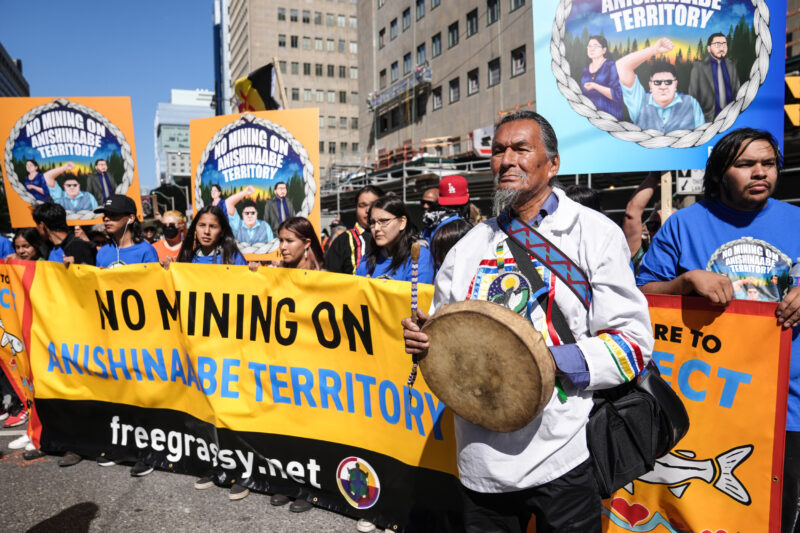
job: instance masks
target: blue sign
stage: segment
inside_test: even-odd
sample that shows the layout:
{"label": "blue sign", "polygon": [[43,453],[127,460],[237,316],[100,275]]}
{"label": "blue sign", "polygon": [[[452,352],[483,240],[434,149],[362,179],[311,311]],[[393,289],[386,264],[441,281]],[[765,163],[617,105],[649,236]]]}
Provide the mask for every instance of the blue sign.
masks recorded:
{"label": "blue sign", "polygon": [[534,19],[536,106],[555,128],[559,141],[562,174],[618,172],[704,168],[709,150],[719,138],[736,128],[749,127],[769,130],[783,144],[784,52],[786,20],[786,2],[758,0],[700,0],[691,4],[683,2],[632,2],[628,0],[563,0],[537,3]]}

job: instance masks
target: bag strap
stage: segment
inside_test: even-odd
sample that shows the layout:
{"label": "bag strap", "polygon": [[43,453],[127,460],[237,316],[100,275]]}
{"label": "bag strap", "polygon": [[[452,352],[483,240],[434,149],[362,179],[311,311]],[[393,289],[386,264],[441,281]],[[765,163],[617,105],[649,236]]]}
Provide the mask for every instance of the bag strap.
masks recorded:
{"label": "bag strap", "polygon": [[562,343],[568,344],[572,344],[576,342],[574,335],[568,326],[565,318],[559,307],[555,301],[549,302],[548,292],[539,290],[546,287],[544,282],[524,248],[514,240],[510,239],[508,241],[511,252],[519,269],[531,284],[534,291],[539,293],[537,300],[546,315],[549,309],[550,319]]}
{"label": "bag strap", "polygon": [[517,243],[544,264],[569,287],[588,311],[592,298],[591,286],[586,275],[583,270],[555,245],[533,228],[506,210],[497,217],[498,226],[507,234],[509,241]]}

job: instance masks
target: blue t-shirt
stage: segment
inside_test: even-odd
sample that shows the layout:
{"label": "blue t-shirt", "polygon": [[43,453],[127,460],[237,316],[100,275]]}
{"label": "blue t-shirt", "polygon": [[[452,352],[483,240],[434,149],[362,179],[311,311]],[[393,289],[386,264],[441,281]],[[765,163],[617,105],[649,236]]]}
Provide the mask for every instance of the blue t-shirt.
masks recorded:
{"label": "blue t-shirt", "polygon": [[0,258],[4,258],[11,254],[16,253],[11,243],[6,237],[0,236]]}
{"label": "blue t-shirt", "polygon": [[118,248],[113,242],[104,246],[98,251],[96,259],[96,267],[113,268],[123,265],[145,263],[158,263],[158,256],[156,250],[149,242],[143,241],[126,248]]}
{"label": "blue t-shirt", "polygon": [[[706,200],[692,205],[673,214],[656,234],[641,263],[636,285],[657,281],[669,281],[690,270],[706,270],[727,275],[734,285],[735,298],[779,302],[789,290],[789,269],[800,256],[800,241],[795,230],[800,227],[800,208],[770,198],[765,208],[757,212],[744,212],[731,209],[718,200]],[[790,374],[787,430],[800,432],[800,326],[795,326],[792,333],[792,357]]]}
{"label": "blue t-shirt", "polygon": [[[391,279],[403,281],[411,281],[412,265],[410,256],[404,264],[400,265],[394,273],[390,270],[391,258],[386,255],[383,249],[378,253],[377,259],[373,273],[369,275],[367,257],[363,258],[356,271],[356,275],[380,279]],[[421,246],[418,268],[418,282],[423,283],[432,284],[434,277],[434,270],[432,257],[426,246]]]}
{"label": "blue t-shirt", "polygon": [[[223,264],[222,262],[223,258],[221,253],[214,253],[206,256],[199,253],[193,257],[191,262],[197,264]],[[247,265],[247,263],[243,256],[239,252],[234,252],[233,261],[233,265]]]}

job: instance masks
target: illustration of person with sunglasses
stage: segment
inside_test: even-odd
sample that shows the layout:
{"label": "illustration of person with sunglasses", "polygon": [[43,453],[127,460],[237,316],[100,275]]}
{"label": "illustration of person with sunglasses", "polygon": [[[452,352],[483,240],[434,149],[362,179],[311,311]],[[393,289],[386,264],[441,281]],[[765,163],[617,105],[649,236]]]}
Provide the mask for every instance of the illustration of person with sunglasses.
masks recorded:
{"label": "illustration of person with sunglasses", "polygon": [[[233,232],[238,242],[253,245],[257,243],[266,243],[271,241],[275,238],[269,225],[264,221],[258,219],[256,205],[253,201],[247,197],[256,193],[255,187],[248,185],[245,189],[228,197],[225,202],[229,221]],[[236,209],[236,205],[244,199],[241,218]]]}
{"label": "illustration of person with sunglasses", "polygon": [[669,38],[662,38],[649,47],[631,53],[619,59],[616,64],[625,105],[633,122],[643,130],[652,129],[666,133],[678,129],[692,130],[705,123],[704,113],[696,99],[689,95],[677,91],[677,75],[674,65],[665,60],[656,62],[653,66],[649,81],[649,92],[645,91],[635,72],[636,68],[658,54],[669,53],[675,46]]}
{"label": "illustration of person with sunglasses", "polygon": [[[73,176],[69,175],[63,180],[63,188],[58,184],[54,175],[45,175],[47,185],[50,195],[54,202],[61,205],[65,210],[75,212],[83,210],[93,210],[99,206],[94,196],[82,190],[78,179]],[[71,162],[64,166],[70,171],[75,165]]]}

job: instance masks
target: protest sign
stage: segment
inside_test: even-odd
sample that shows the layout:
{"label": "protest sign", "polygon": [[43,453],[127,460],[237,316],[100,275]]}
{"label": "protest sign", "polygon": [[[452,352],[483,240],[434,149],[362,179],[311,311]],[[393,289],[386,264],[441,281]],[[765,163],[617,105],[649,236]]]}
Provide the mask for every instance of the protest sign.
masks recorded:
{"label": "protest sign", "polygon": [[12,225],[17,228],[34,226],[31,209],[38,204],[51,201],[64,206],[70,225],[99,223],[103,218],[92,211],[112,193],[124,194],[132,198],[141,213],[141,206],[130,100],[126,97],[60,98],[0,98],[0,145],[4,150],[2,164],[5,189]]}
{"label": "protest sign", "polygon": [[198,119],[190,121],[193,203],[194,212],[210,204],[221,208],[228,217],[240,250],[250,259],[262,259],[278,249],[277,232],[279,221],[294,215],[307,217],[320,232],[318,149],[318,112],[315,108],[294,110],[270,111]]}
{"label": "protest sign", "polygon": [[[33,437],[46,451],[74,451],[91,457],[140,458],[162,469],[202,476],[213,470],[222,484],[234,481],[261,492],[277,492],[389,526],[401,523],[418,507],[443,510],[457,505],[458,496],[452,418],[420,378],[412,390],[405,386],[412,362],[403,349],[400,320],[410,312],[410,283],[291,269],[261,269],[256,274],[244,267],[173,264],[168,271],[156,265],[130,265],[110,271],[40,262],[29,292],[34,309],[26,326],[30,332],[30,356],[41,428]],[[423,286],[418,293],[422,307],[429,306],[433,287]]]}
{"label": "protest sign", "polygon": [[704,0],[700,2],[607,0],[563,0],[537,4],[533,14],[536,76],[536,105],[552,123],[559,140],[562,174],[704,168],[709,150],[720,137],[735,128],[748,127],[769,130],[783,144],[783,109],[774,102],[783,99],[783,50],[786,22],[786,3],[769,0]]}
{"label": "protest sign", "polygon": [[26,297],[35,271],[34,263],[23,261],[9,261],[5,263],[0,263],[0,369],[8,378],[17,396],[29,410],[33,425],[38,424],[33,403],[34,396],[32,376],[28,358],[25,353],[25,347],[29,340],[24,337],[24,332],[21,325],[25,316],[29,317],[32,310]]}
{"label": "protest sign", "polygon": [[655,469],[614,494],[605,504],[605,531],[722,532],[776,532],[780,530],[781,487],[791,339],[791,330],[782,330],[776,323],[774,303],[734,300],[724,311],[698,298],[648,295],[655,339],[653,357],[665,379],[680,396],[689,414],[691,426],[687,435],[670,454],[658,460]]}

